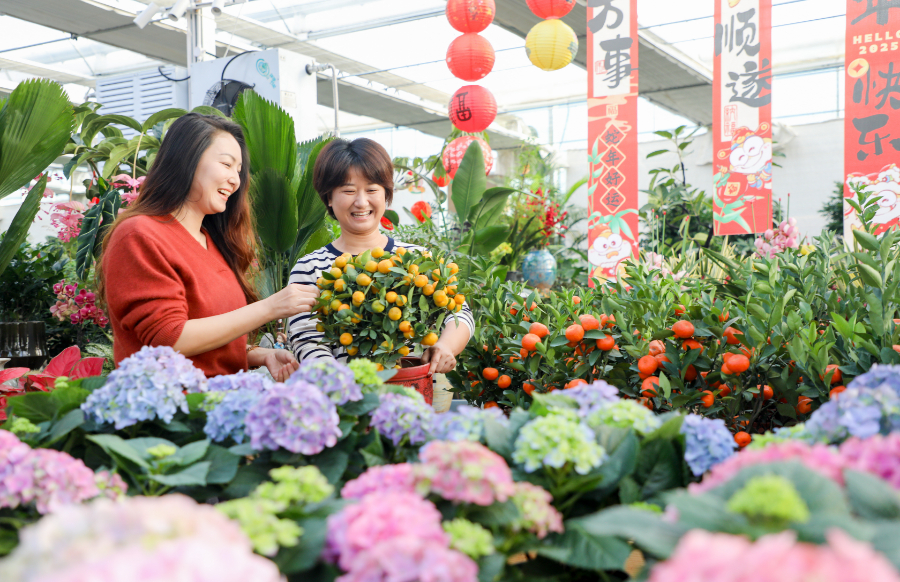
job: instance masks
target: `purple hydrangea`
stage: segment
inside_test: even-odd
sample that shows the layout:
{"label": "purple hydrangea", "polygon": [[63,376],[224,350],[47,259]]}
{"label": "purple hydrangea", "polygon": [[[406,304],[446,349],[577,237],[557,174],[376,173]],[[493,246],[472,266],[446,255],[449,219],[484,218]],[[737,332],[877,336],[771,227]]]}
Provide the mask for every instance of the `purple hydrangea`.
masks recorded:
{"label": "purple hydrangea", "polygon": [[484,429],[486,420],[490,418],[505,426],[509,426],[509,421],[499,408],[482,409],[469,406],[460,406],[456,411],[443,413],[435,416],[432,438],[443,441],[481,441],[485,438]]}
{"label": "purple hydrangea", "polygon": [[206,387],[206,379],[202,371],[198,369],[184,356],[167,346],[153,347],[145,346],[138,352],[120,362],[119,367],[110,374],[105,385],[93,392],[80,407],[88,417],[100,422],[113,422],[117,430],[130,426],[138,422],[159,418],[168,424],[178,410],[187,413],[188,407],[184,392],[204,392]]}
{"label": "purple hydrangea", "polygon": [[848,386],[848,388],[869,389],[873,389],[884,387],[888,388],[900,397],[900,366],[894,365],[879,365],[877,364],[871,367],[869,371],[855,378]]}
{"label": "purple hydrangea", "polygon": [[871,371],[856,378],[838,398],[830,400],[816,410],[805,424],[805,432],[809,434],[812,440],[833,443],[840,442],[852,436],[864,439],[879,434],[887,434],[900,428],[900,395],[895,387],[897,380],[897,366],[874,366]]}
{"label": "purple hydrangea", "polygon": [[245,419],[245,430],[250,439],[252,448],[258,450],[283,448],[292,452],[313,456],[328,447],[333,447],[342,434],[339,428],[339,417],[334,403],[320,390],[307,382],[297,381],[290,384],[275,384],[273,388],[263,394],[248,412]]}
{"label": "purple hydrangea", "polygon": [[286,382],[287,385],[300,380],[316,386],[327,394],[336,405],[343,405],[349,402],[362,400],[363,396],[361,387],[356,383],[353,371],[345,365],[333,360],[319,359],[315,360],[305,360]]}
{"label": "purple hydrangea", "polygon": [[266,376],[258,373],[241,371],[235,374],[217,376],[208,380],[206,388],[206,392],[224,392],[244,389],[256,392],[262,392],[270,389],[273,385],[273,381]]}
{"label": "purple hydrangea", "polygon": [[619,401],[618,389],[602,380],[598,380],[590,384],[585,384],[566,390],[539,396],[540,401],[551,410],[567,409],[576,411],[580,419],[587,419],[606,406]]}
{"label": "purple hydrangea", "polygon": [[237,443],[243,443],[246,438],[245,425],[245,419],[249,410],[258,402],[264,392],[259,390],[245,388],[223,392],[208,392],[203,406],[207,411],[207,421],[204,427],[204,431],[211,440],[218,442],[223,441],[230,437]]}
{"label": "purple hydrangea", "polygon": [[430,437],[433,428],[435,416],[434,410],[421,399],[394,393],[387,393],[381,397],[380,406],[372,413],[371,425],[383,435],[389,438],[395,445],[399,445],[404,437],[408,437],[411,444],[422,443]]}
{"label": "purple hydrangea", "polygon": [[737,445],[722,419],[710,419],[699,415],[689,414],[684,418],[680,432],[685,435],[686,443],[685,460],[693,473],[697,476],[702,475],[711,468],[732,456]]}

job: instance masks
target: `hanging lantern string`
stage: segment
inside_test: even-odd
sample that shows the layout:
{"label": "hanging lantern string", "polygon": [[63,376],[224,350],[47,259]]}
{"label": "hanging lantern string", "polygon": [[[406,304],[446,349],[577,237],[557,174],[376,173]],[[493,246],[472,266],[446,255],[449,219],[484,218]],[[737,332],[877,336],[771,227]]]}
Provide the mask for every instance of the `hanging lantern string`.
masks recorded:
{"label": "hanging lantern string", "polygon": [[[345,74],[338,77],[339,80],[344,78],[365,76],[367,75],[398,70],[401,69],[427,65],[431,64],[444,63],[446,59],[441,59],[439,60],[431,61],[411,64],[383,69],[354,74]],[[495,49],[495,53],[516,50],[521,50],[525,48],[525,44],[520,46],[501,49]],[[514,67],[518,69],[523,67]],[[420,83],[412,83],[415,84],[422,84]]]}

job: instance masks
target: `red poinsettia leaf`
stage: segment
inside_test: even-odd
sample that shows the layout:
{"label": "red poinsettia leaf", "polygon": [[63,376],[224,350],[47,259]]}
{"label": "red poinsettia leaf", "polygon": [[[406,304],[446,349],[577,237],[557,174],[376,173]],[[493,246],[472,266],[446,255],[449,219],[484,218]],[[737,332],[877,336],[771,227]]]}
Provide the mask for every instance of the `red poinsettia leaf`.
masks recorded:
{"label": "red poinsettia leaf", "polygon": [[74,379],[78,379],[101,375],[104,362],[104,358],[100,357],[91,357],[83,359],[76,364],[72,370],[70,378]]}
{"label": "red poinsettia leaf", "polygon": [[56,376],[43,373],[33,373],[26,376],[20,380],[20,387],[32,391],[36,390],[45,391],[49,391],[53,389],[55,384]]}
{"label": "red poinsettia leaf", "polygon": [[81,353],[78,346],[71,346],[52,359],[42,373],[55,377],[64,376],[69,376],[74,366],[81,358]]}
{"label": "red poinsettia leaf", "polygon": [[29,372],[31,370],[29,368],[21,367],[17,367],[8,369],[0,370],[0,385],[10,380],[19,378]]}

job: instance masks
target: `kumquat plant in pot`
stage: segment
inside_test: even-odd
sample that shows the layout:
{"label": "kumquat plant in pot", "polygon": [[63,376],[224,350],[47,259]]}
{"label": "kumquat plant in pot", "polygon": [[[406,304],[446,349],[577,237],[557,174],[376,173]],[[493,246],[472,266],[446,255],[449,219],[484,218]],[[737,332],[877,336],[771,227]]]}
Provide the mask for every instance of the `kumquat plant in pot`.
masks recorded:
{"label": "kumquat plant in pot", "polygon": [[467,298],[458,292],[457,265],[427,251],[396,249],[396,254],[391,255],[377,247],[356,256],[345,254],[335,259],[331,269],[323,272],[317,283],[321,293],[315,317],[318,321],[317,330],[323,332],[325,342],[342,345],[350,357],[364,357],[378,364],[380,369],[401,367],[401,358],[407,357],[420,345],[426,348],[435,344],[444,321],[461,310]]}

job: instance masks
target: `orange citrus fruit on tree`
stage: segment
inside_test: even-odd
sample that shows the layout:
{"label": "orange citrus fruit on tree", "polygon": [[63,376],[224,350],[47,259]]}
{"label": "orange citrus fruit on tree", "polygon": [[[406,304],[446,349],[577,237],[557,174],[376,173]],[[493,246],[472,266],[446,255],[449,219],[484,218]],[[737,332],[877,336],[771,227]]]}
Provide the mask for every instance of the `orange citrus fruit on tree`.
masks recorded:
{"label": "orange citrus fruit on tree", "polygon": [[656,359],[651,355],[647,355],[640,358],[637,364],[639,372],[650,375],[654,373],[658,368],[658,363]]}
{"label": "orange citrus fruit on tree", "polygon": [[532,396],[533,392],[536,390],[536,386],[528,382],[524,382],[526,383],[523,383],[523,390],[527,395]]}
{"label": "orange citrus fruit on tree", "polygon": [[701,401],[702,405],[706,408],[712,407],[714,403],[715,397],[711,391],[703,391]]}
{"label": "orange citrus fruit on tree", "polygon": [[740,345],[740,340],[735,336],[740,335],[744,335],[740,331],[733,327],[730,326],[725,329],[724,334],[727,343],[731,345]]}
{"label": "orange citrus fruit on tree", "polygon": [[485,379],[489,381],[493,381],[497,379],[499,375],[498,369],[492,367],[488,367],[483,370],[483,375]]}
{"label": "orange citrus fruit on tree", "polygon": [[397,299],[398,295],[397,293],[393,291],[389,291],[386,295],[385,300],[389,303],[394,303]]}
{"label": "orange citrus fruit on tree", "polygon": [[580,322],[585,331],[594,330],[600,328],[600,322],[592,315],[588,314],[584,314],[579,317]]}
{"label": "orange citrus fruit on tree", "polygon": [[428,284],[428,280],[427,276],[423,275],[417,275],[413,281],[415,286],[421,288],[427,285]]}
{"label": "orange citrus fruit on tree", "polygon": [[654,356],[665,353],[665,344],[660,340],[652,340],[649,345],[649,355]]}
{"label": "orange citrus fruit on tree", "polygon": [[658,395],[659,377],[651,376],[644,380],[641,385],[642,393],[643,397],[654,397]]}
{"label": "orange citrus fruit on tree", "polygon": [[769,399],[773,398],[774,394],[773,388],[769,385],[757,386],[759,388],[759,392],[755,397],[762,397],[764,401]]}
{"label": "orange citrus fruit on tree", "polygon": [[797,412],[800,414],[809,414],[811,410],[812,406],[812,399],[808,397],[804,396],[798,396]]}
{"label": "orange citrus fruit on tree", "polygon": [[539,337],[539,338],[543,338],[547,336],[549,332],[548,328],[544,324],[537,322],[531,324],[528,332]]}
{"label": "orange citrus fruit on tree", "polygon": [[370,285],[372,281],[370,277],[364,273],[360,273],[355,280],[357,284],[364,287]]}
{"label": "orange citrus fruit on tree", "polygon": [[580,385],[586,385],[587,383],[585,379],[576,378],[565,384],[564,389],[569,389],[574,388]]}
{"label": "orange citrus fruit on tree", "polygon": [[740,374],[746,371],[749,367],[750,363],[748,357],[742,354],[736,354],[727,361],[728,368],[734,373]]}
{"label": "orange citrus fruit on tree", "polygon": [[439,340],[437,334],[433,332],[429,332],[421,341],[421,345],[432,346]]}
{"label": "orange citrus fruit on tree", "polygon": [[529,333],[523,337],[522,342],[522,348],[528,352],[534,351],[536,349],[536,345],[541,342],[541,338],[535,334]]}
{"label": "orange citrus fruit on tree", "polygon": [[676,337],[683,339],[687,339],[692,337],[694,333],[695,329],[693,325],[690,321],[682,320],[677,322],[672,326],[672,330],[675,334]]}
{"label": "orange citrus fruit on tree", "polygon": [[577,324],[573,324],[566,329],[565,334],[566,339],[571,342],[577,342],[581,341],[584,337],[584,329],[581,325]]}
{"label": "orange citrus fruit on tree", "polygon": [[734,439],[737,444],[742,448],[746,447],[752,440],[751,435],[744,431],[739,431],[734,435]]}
{"label": "orange citrus fruit on tree", "polygon": [[410,322],[408,321],[404,321],[399,324],[399,329],[402,333],[406,333],[411,331],[412,330],[412,326]]}
{"label": "orange citrus fruit on tree", "polygon": [[578,295],[574,295],[572,298],[573,304],[577,305],[581,303],[581,299]]}
{"label": "orange citrus fruit on tree", "polygon": [[508,388],[511,384],[511,380],[510,376],[504,374],[504,375],[499,376],[497,380],[497,384],[499,388],[504,389]]}
{"label": "orange citrus fruit on tree", "polygon": [[829,397],[832,399],[836,398],[838,394],[842,393],[846,390],[846,386],[841,385],[831,389],[829,393]]}
{"label": "orange citrus fruit on tree", "polygon": [[393,266],[393,262],[388,259],[384,259],[377,264],[377,269],[379,273],[383,274],[387,274]]}
{"label": "orange citrus fruit on tree", "polygon": [[499,406],[497,402],[493,401],[486,401],[484,405],[484,409],[495,408],[499,408]]}
{"label": "orange citrus fruit on tree", "polygon": [[340,336],[339,340],[342,345],[346,346],[350,345],[353,341],[353,336],[349,333],[344,333]]}
{"label": "orange citrus fruit on tree", "polygon": [[694,381],[697,377],[697,373],[696,369],[693,365],[689,365],[685,371],[685,380],[689,382]]}
{"label": "orange citrus fruit on tree", "polygon": [[410,348],[407,346],[402,346],[398,349],[398,353],[399,353],[403,356],[407,356],[410,352]]}
{"label": "orange citrus fruit on tree", "polygon": [[842,374],[838,366],[834,364],[826,365],[826,369],[825,373],[820,375],[820,379],[824,381],[826,376],[833,371],[831,375],[831,384],[840,384],[842,378]]}
{"label": "orange citrus fruit on tree", "polygon": [[683,342],[682,346],[685,351],[693,350],[698,348],[702,354],[704,350],[704,346],[697,341],[693,339],[688,339]]}
{"label": "orange citrus fruit on tree", "polygon": [[596,344],[597,348],[603,351],[609,351],[613,349],[615,345],[615,340],[612,336],[608,335],[603,338],[596,340]]}
{"label": "orange citrus fruit on tree", "polygon": [[686,310],[685,306],[682,304],[680,304],[675,308],[674,313],[676,316],[680,316],[684,314]]}
{"label": "orange citrus fruit on tree", "polygon": [[435,291],[435,287],[431,284],[426,284],[422,289],[422,291],[424,295],[428,296],[432,295]]}

